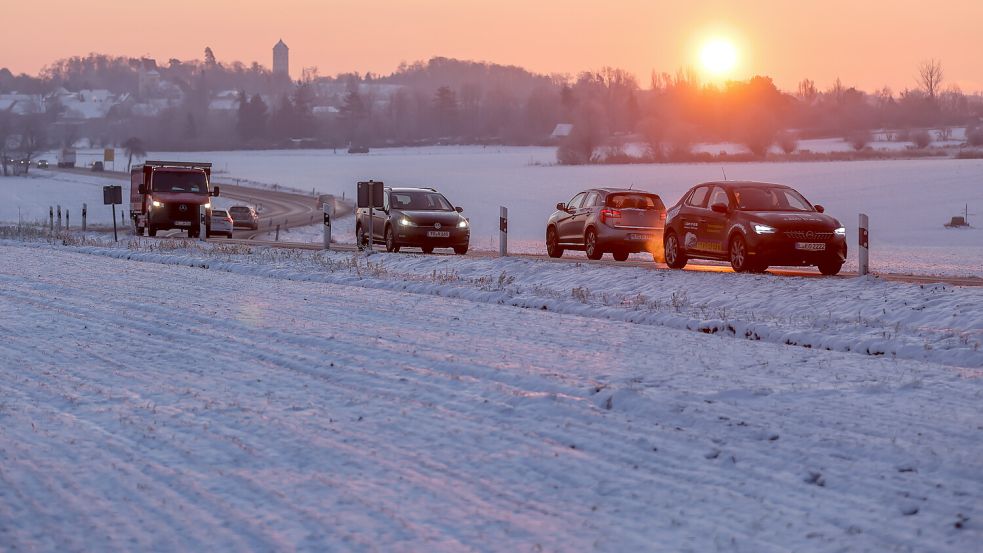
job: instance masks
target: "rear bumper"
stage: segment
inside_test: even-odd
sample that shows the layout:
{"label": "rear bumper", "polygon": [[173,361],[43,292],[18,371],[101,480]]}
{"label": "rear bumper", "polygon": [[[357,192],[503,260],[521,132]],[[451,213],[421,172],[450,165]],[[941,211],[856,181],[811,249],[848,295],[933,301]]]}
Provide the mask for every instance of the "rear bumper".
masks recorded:
{"label": "rear bumper", "polygon": [[597,236],[599,244],[604,251],[619,249],[632,253],[661,251],[664,229],[660,227],[628,228],[607,226],[602,224],[597,226]]}

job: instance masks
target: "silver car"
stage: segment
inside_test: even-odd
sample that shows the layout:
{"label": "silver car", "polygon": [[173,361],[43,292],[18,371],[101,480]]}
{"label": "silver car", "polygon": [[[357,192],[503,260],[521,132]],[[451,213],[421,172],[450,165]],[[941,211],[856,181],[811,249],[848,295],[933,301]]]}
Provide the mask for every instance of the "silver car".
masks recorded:
{"label": "silver car", "polygon": [[569,202],[556,204],[556,211],[548,219],[546,233],[547,252],[550,257],[559,258],[566,249],[585,251],[589,259],[598,260],[607,252],[611,253],[616,261],[625,261],[631,253],[651,252],[656,261],[662,261],[662,238],[666,215],[665,205],[658,195],[641,190],[617,188],[595,188],[578,193]]}
{"label": "silver car", "polygon": [[232,238],[233,232],[233,219],[226,210],[212,209],[211,212],[209,236],[219,235],[223,235],[228,238]]}

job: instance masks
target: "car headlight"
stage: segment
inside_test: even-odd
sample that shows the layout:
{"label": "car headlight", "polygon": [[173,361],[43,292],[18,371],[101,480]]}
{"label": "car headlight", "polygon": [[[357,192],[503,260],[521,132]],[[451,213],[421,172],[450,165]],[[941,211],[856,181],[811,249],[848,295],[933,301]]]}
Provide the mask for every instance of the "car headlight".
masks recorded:
{"label": "car headlight", "polygon": [[206,209],[210,209],[211,207],[210,201],[209,203],[204,204],[204,208]]}
{"label": "car headlight", "polygon": [[834,234],[838,236],[844,236],[846,235],[846,231],[845,227],[840,227],[834,230]]}
{"label": "car headlight", "polygon": [[404,217],[399,220],[399,224],[402,226],[415,226],[415,225],[412,221],[405,217]]}
{"label": "car headlight", "polygon": [[163,207],[164,204],[162,202],[155,200],[153,200],[152,203],[153,207]]}
{"label": "car headlight", "polygon": [[753,224],[753,229],[756,234],[772,234],[776,232],[775,228],[767,225],[761,224]]}
{"label": "car headlight", "polygon": [[458,228],[467,228],[469,225],[468,221],[464,219],[463,219],[457,224]]}

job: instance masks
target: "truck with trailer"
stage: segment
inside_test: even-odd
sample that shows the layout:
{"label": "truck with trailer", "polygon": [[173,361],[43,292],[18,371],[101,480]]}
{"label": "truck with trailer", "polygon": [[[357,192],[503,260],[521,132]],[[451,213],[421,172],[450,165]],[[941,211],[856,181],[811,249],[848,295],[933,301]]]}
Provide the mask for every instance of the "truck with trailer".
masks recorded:
{"label": "truck with trailer", "polygon": [[143,164],[131,168],[130,195],[130,216],[136,235],[142,235],[145,229],[148,236],[156,236],[157,231],[175,229],[187,230],[188,237],[198,237],[202,231],[199,211],[204,205],[205,213],[206,236],[210,228],[211,197],[219,197],[219,186],[210,187],[211,163],[148,160]]}

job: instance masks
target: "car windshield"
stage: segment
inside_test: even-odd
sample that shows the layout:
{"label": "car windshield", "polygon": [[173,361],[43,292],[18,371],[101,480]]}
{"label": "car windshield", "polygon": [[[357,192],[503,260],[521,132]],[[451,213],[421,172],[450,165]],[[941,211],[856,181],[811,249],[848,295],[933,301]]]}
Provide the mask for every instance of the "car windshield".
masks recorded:
{"label": "car windshield", "polygon": [[454,209],[448,201],[440,194],[436,192],[426,191],[394,191],[391,195],[391,208],[407,211],[453,211]]}
{"label": "car windshield", "polygon": [[734,195],[736,199],[738,209],[745,211],[813,211],[811,204],[795,190],[789,188],[769,187],[743,187],[734,189]]}
{"label": "car windshield", "polygon": [[203,194],[207,193],[207,181],[204,173],[198,172],[187,172],[162,171],[153,173],[153,191],[158,192],[186,192]]}
{"label": "car windshield", "polygon": [[629,209],[633,208],[637,209],[652,210],[664,209],[664,205],[659,196],[653,194],[633,193],[615,193],[607,196],[606,201],[606,206],[617,209]]}

